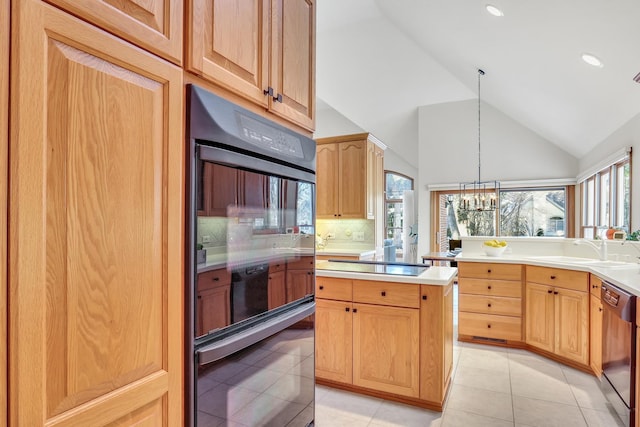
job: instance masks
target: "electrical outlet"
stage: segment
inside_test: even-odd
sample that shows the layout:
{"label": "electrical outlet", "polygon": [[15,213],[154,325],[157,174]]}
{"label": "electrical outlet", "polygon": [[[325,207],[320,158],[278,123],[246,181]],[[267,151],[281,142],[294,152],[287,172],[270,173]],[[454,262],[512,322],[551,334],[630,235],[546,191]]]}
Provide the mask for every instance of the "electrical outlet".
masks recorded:
{"label": "electrical outlet", "polygon": [[330,233],[332,232],[328,233],[326,238],[329,239],[335,239],[335,233]]}
{"label": "electrical outlet", "polygon": [[203,236],[202,237],[202,243],[210,243],[211,241],[211,236],[207,235]]}
{"label": "electrical outlet", "polygon": [[357,232],[353,232],[353,240],[356,241],[364,241],[364,231],[355,231]]}

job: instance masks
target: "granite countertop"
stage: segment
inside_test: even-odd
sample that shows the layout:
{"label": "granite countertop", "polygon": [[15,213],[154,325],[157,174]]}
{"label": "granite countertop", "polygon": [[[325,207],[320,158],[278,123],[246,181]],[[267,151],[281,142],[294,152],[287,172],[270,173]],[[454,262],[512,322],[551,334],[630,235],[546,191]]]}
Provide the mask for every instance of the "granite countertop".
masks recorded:
{"label": "granite countertop", "polygon": [[451,267],[429,267],[423,273],[418,276],[404,276],[392,274],[356,272],[328,270],[322,269],[322,264],[330,261],[316,261],[316,276],[321,277],[330,277],[363,280],[383,281],[387,282],[408,283],[418,284],[437,285],[443,286],[449,284],[457,274],[457,268]]}
{"label": "granite countertop", "polygon": [[469,253],[463,251],[456,259],[457,262],[509,263],[514,264],[523,264],[547,267],[568,269],[589,272],[594,274],[600,278],[613,284],[635,295],[640,296],[640,264],[627,262],[613,261],[601,261],[597,259],[564,256],[558,255],[540,256],[521,254],[505,254],[498,257],[488,256],[482,253]]}

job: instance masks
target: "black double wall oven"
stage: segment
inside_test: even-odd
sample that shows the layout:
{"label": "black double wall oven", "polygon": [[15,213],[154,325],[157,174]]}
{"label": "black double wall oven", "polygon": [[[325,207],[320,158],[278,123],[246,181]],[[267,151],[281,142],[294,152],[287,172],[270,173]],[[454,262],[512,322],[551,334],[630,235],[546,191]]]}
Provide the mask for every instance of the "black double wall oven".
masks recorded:
{"label": "black double wall oven", "polygon": [[187,86],[188,109],[187,114],[188,173],[186,241],[187,291],[185,308],[188,342],[186,350],[186,389],[188,406],[185,425],[201,427],[213,425],[239,425],[310,426],[314,419],[314,360],[315,152],[314,141],[242,108],[194,85]]}

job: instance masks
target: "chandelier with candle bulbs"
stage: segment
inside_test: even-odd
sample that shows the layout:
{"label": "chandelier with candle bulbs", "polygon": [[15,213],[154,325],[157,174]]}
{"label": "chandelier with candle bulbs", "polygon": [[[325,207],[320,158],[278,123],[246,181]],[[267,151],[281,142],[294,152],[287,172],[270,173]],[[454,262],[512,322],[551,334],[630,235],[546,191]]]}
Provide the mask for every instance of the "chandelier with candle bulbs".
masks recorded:
{"label": "chandelier with candle bulbs", "polygon": [[479,212],[486,211],[495,211],[498,203],[497,199],[500,189],[500,183],[497,181],[481,181],[481,119],[480,96],[480,79],[485,73],[482,69],[478,69],[478,179],[471,182],[464,182],[459,184],[460,200],[460,209],[469,212],[475,211]]}

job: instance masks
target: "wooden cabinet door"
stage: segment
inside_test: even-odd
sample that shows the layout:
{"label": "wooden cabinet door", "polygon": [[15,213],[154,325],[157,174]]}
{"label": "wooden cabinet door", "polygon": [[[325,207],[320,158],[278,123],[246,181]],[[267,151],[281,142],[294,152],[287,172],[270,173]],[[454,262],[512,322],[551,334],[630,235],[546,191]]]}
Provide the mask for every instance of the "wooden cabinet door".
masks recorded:
{"label": "wooden cabinet door", "polygon": [[236,206],[238,197],[238,173],[236,169],[207,162],[204,165],[204,173],[206,178],[203,181],[203,204],[205,208],[206,215],[212,216],[227,217],[228,206]]}
{"label": "wooden cabinet door", "polygon": [[189,0],[190,12],[188,17],[186,67],[190,71],[202,76],[268,109],[269,97],[264,92],[269,85],[270,0]]}
{"label": "wooden cabinet door", "polygon": [[392,307],[364,304],[353,304],[353,384],[371,389],[412,397],[419,397],[419,310],[415,309]]}
{"label": "wooden cabinet door", "polygon": [[337,190],[340,193],[339,198],[339,214],[341,219],[362,219],[366,218],[365,205],[366,176],[365,172],[366,166],[366,141],[353,141],[339,144],[339,180]]}
{"label": "wooden cabinet door", "polygon": [[230,284],[226,284],[215,288],[199,291],[197,295],[196,320],[197,318],[196,329],[196,335],[200,336],[214,330],[230,325],[231,318],[230,295]]}
{"label": "wooden cabinet door", "polygon": [[50,0],[49,2],[123,38],[178,65],[182,64],[183,26],[183,2],[179,0],[147,0],[143,1],[129,0],[114,1],[104,0]]}
{"label": "wooden cabinet door", "polygon": [[286,276],[284,271],[279,271],[277,272],[270,272],[268,278],[268,306],[269,310],[282,306],[286,303],[286,285],[285,287]]}
{"label": "wooden cabinet door", "polygon": [[532,283],[527,283],[525,294],[525,337],[526,343],[535,347],[552,352],[554,351],[554,337],[555,333],[554,322],[554,299],[553,288],[543,285]]}
{"label": "wooden cabinet door", "polygon": [[286,298],[287,302],[294,301],[312,293],[313,291],[313,277],[314,275],[312,270],[287,270],[286,277]]}
{"label": "wooden cabinet door", "polygon": [[352,315],[350,302],[335,301],[316,299],[315,326],[315,363],[316,377],[348,384],[352,384]]}
{"label": "wooden cabinet door", "polygon": [[589,365],[589,293],[559,288],[554,288],[555,320],[555,353],[560,356],[573,360],[584,365]]}
{"label": "wooden cabinet door", "polygon": [[272,0],[271,72],[270,83],[274,91],[273,97],[269,97],[270,110],[275,113],[313,132],[315,125],[315,8],[314,0]]}
{"label": "wooden cabinet door", "polygon": [[321,144],[317,145],[317,152],[316,199],[316,217],[319,219],[334,219],[338,218],[339,202],[339,158],[338,144]]}
{"label": "wooden cabinet door", "polygon": [[590,298],[590,365],[594,373],[599,377],[601,376],[602,372],[602,313],[603,307],[600,298],[595,296],[592,294]]}
{"label": "wooden cabinet door", "polygon": [[9,366],[10,426],[119,424],[178,425],[182,423],[184,327],[183,308],[184,155],[182,70],[39,0],[22,0],[13,4],[12,27],[15,31],[11,70],[13,94],[11,98],[10,231],[10,253],[18,254],[9,263]]}
{"label": "wooden cabinet door", "polygon": [[264,175],[253,172],[243,171],[239,172],[238,186],[239,186],[238,190],[240,198],[239,204],[250,208],[263,209],[267,207],[267,198],[268,190],[267,186],[268,182],[268,178]]}

